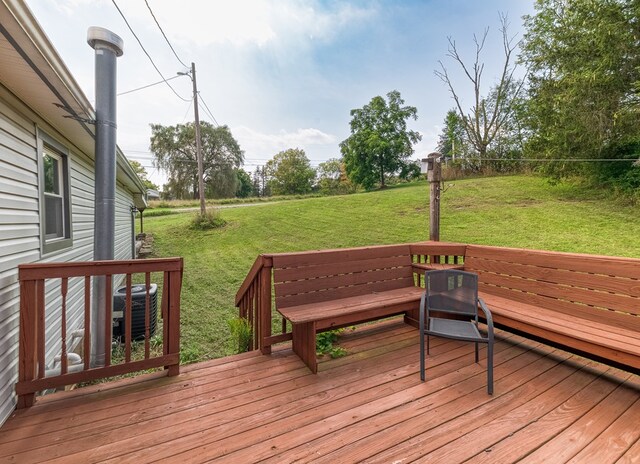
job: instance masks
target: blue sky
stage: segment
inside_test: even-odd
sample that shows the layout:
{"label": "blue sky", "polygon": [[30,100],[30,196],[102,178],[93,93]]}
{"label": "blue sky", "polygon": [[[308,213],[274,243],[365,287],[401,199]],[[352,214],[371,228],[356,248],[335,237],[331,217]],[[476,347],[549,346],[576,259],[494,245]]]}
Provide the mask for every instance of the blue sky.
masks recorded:
{"label": "blue sky", "polygon": [[[424,136],[415,147],[417,159],[434,149],[446,111],[454,105],[443,83],[434,74],[440,59],[447,65],[463,96],[469,96],[469,88],[460,71],[446,56],[448,35],[455,39],[464,56],[472,58],[473,32],[481,34],[486,26],[490,28],[484,58],[486,65],[484,81],[487,89],[500,71],[501,57],[498,12],[509,14],[511,34],[522,35],[522,15],[533,13],[533,0],[440,1],[399,1],[199,0],[148,0],[167,36],[184,63],[196,62],[199,91],[219,124],[227,124],[245,152],[246,170],[251,171],[281,150],[291,147],[304,148],[313,165],[339,155],[339,143],[349,135],[350,110],[365,105],[373,97],[398,89],[407,103],[418,108],[418,120],[410,124]],[[93,102],[93,50],[85,43],[88,26],[107,27],[125,40],[125,55],[118,60],[118,92],[122,92],[160,80],[110,0],[26,0],[29,6],[89,98]],[[149,151],[150,123],[172,125],[193,119],[193,106],[177,98],[165,84],[118,97],[118,144],[130,158],[142,162],[155,182],[163,182],[163,175],[153,169]],[[165,78],[184,70],[167,45],[142,0],[116,0]],[[191,98],[191,81],[184,77],[171,80],[172,87],[184,98]],[[202,119],[211,119],[201,110]]]}

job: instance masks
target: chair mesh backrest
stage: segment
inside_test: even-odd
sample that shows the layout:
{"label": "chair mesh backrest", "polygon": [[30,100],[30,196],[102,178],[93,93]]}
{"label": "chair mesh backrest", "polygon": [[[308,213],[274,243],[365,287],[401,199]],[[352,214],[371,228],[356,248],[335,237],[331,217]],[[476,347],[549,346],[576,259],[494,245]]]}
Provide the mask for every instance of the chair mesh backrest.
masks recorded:
{"label": "chair mesh backrest", "polygon": [[467,315],[476,316],[477,311],[478,278],[477,274],[462,271],[450,270],[432,271],[426,272],[425,277],[427,297],[427,303],[430,310],[434,310]]}

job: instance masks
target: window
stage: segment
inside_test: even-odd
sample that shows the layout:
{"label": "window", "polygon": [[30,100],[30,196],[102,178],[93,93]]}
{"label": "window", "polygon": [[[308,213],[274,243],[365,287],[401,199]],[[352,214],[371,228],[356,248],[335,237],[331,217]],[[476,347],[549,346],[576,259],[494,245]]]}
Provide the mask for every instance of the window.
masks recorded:
{"label": "window", "polygon": [[71,246],[71,216],[69,196],[69,186],[68,163],[66,149],[49,137],[40,132],[39,137],[39,151],[41,155],[40,166],[41,180],[40,184],[41,192],[41,229],[43,249],[43,253],[49,253]]}

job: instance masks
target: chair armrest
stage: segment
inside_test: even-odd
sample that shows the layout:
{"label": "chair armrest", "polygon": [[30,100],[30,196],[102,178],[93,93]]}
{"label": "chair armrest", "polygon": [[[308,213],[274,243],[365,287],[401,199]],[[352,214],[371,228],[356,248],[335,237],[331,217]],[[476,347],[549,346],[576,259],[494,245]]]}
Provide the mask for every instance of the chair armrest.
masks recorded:
{"label": "chair armrest", "polygon": [[481,298],[478,298],[478,302],[482,310],[485,315],[486,321],[487,321],[488,335],[491,340],[493,340],[493,332],[494,328],[492,315],[489,309]]}

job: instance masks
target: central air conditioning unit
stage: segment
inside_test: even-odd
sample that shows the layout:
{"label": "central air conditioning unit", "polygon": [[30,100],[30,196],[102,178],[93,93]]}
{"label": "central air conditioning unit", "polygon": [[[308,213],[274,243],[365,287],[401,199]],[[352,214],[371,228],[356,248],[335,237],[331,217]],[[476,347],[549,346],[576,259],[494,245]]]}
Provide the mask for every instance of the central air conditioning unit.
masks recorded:
{"label": "central air conditioning unit", "polygon": [[[145,285],[135,285],[131,287],[131,307],[132,311],[131,318],[131,340],[143,340],[145,337],[145,320],[146,298],[146,290]],[[126,286],[122,286],[115,291],[113,297],[113,337],[123,342],[125,338]],[[149,293],[149,307],[150,311],[149,324],[149,337],[153,336],[156,332],[157,324],[157,284],[150,284]]]}

